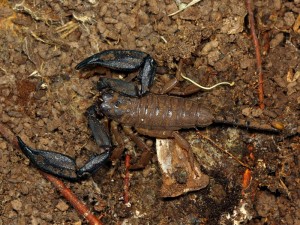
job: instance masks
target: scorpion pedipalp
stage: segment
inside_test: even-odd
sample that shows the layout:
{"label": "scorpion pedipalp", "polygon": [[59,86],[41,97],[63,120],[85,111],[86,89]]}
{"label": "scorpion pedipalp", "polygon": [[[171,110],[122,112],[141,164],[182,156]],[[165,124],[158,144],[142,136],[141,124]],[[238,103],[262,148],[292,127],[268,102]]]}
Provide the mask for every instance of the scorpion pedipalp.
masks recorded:
{"label": "scorpion pedipalp", "polygon": [[[87,68],[93,66],[100,66],[108,68],[116,71],[125,72],[132,72],[141,69],[139,74],[137,77],[141,84],[141,86],[135,95],[135,89],[139,88],[134,88],[127,82],[121,80],[117,81],[114,79],[106,78],[103,82],[101,78],[98,84],[98,89],[109,88],[114,91],[121,92],[130,96],[141,96],[148,92],[150,87],[153,83],[156,71],[157,64],[153,58],[148,54],[144,52],[140,51],[132,50],[108,50],[95,54],[85,59],[74,68],[78,70]],[[121,86],[128,86],[130,90],[126,91],[127,90]],[[122,88],[122,92],[118,89]],[[115,82],[118,85],[114,85]]]}
{"label": "scorpion pedipalp", "polygon": [[92,66],[101,66],[112,69],[117,71],[126,72],[132,72],[138,70],[144,63],[145,59],[148,55],[148,54],[140,51],[130,50],[107,50],[93,55],[85,59],[78,64],[75,68],[77,70],[83,69]]}
{"label": "scorpion pedipalp", "polygon": [[87,111],[87,116],[90,127],[93,135],[96,142],[102,150],[102,154],[96,154],[91,157],[85,165],[78,169],[75,160],[71,157],[57,152],[34,149],[31,148],[24,143],[20,137],[17,137],[19,145],[24,154],[30,159],[30,162],[43,171],[52,174],[72,181],[76,181],[81,179],[96,172],[100,167],[104,165],[111,155],[111,151],[112,147],[110,138],[106,130],[100,120],[96,118],[96,112],[95,107],[90,107]]}

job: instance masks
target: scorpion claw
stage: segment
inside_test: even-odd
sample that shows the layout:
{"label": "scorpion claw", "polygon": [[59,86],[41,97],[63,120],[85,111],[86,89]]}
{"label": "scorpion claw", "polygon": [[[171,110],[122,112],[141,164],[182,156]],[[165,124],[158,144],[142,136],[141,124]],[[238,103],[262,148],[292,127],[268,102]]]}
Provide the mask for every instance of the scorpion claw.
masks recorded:
{"label": "scorpion claw", "polygon": [[25,155],[29,158],[31,163],[33,164],[39,169],[43,171],[60,177],[69,179],[70,180],[77,180],[76,167],[75,160],[70,157],[66,155],[55,152],[49,151],[39,150],[35,150],[31,148],[24,143],[21,138],[17,136],[18,142],[21,149]]}
{"label": "scorpion claw", "polygon": [[110,151],[108,150],[103,153],[102,154],[91,157],[89,161],[84,166],[80,168],[77,172],[78,177],[82,177],[90,175],[97,171],[106,161],[109,157],[110,155]]}
{"label": "scorpion claw", "polygon": [[149,89],[153,82],[156,70],[157,63],[155,61],[151,56],[146,53],[140,51],[132,50],[107,50],[91,56],[85,59],[81,62],[75,67],[78,70],[86,68],[90,66],[102,66],[114,70],[122,72],[132,72],[137,70],[141,68],[140,72],[137,78],[141,82],[141,86],[139,89],[134,85],[130,83],[123,80],[118,80],[110,78],[103,78],[99,81],[98,85],[98,89],[109,88],[113,90],[126,95],[135,97],[144,95]]}
{"label": "scorpion claw", "polygon": [[134,71],[140,68],[143,64],[145,59],[148,55],[148,54],[140,51],[130,50],[107,50],[93,55],[85,59],[76,66],[75,69],[78,70],[94,65],[97,65],[112,69],[117,71],[130,72]]}
{"label": "scorpion claw", "polygon": [[141,86],[140,95],[142,95],[149,91],[149,87],[152,86],[154,79],[156,71],[157,64],[155,60],[151,57],[149,55],[145,58],[145,62],[143,67],[138,76],[141,82]]}
{"label": "scorpion claw", "polygon": [[79,169],[77,169],[76,164],[74,159],[66,155],[57,152],[34,149],[31,148],[24,143],[21,138],[17,136],[18,142],[21,149],[25,155],[29,158],[30,162],[36,166],[39,169],[47,173],[63,178],[73,181],[79,180],[97,171],[106,161],[110,155],[109,147],[106,151],[101,154],[91,157],[89,161],[85,165]]}

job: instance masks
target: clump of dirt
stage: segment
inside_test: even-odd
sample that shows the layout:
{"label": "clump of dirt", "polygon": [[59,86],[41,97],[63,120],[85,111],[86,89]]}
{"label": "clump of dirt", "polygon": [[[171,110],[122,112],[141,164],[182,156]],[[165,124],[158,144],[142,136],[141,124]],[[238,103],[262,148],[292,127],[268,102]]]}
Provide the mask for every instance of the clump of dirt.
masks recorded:
{"label": "clump of dirt", "polygon": [[[255,52],[248,26],[248,16],[244,1],[231,0],[217,1],[203,0],[175,16],[167,16],[178,9],[174,0],[130,1],[38,1],[1,1],[0,6],[0,126],[5,125],[16,135],[20,136],[30,147],[57,151],[78,158],[95,153],[98,149],[91,136],[84,113],[86,109],[96,101],[98,93],[96,86],[99,77],[111,73],[102,68],[96,69],[95,76],[82,77],[74,68],[78,62],[91,55],[107,49],[132,49],[148,52],[158,63],[156,82],[161,82],[165,77],[174,78],[181,62],[182,73],[205,86],[224,81],[235,82],[234,87],[222,86],[209,91],[200,92],[187,96],[208,106],[213,114],[236,120],[240,119],[278,126],[285,125],[282,134],[266,133],[220,125],[188,130],[180,132],[189,142],[202,172],[209,176],[210,182],[206,188],[172,199],[161,198],[162,175],[155,155],[143,171],[131,171],[129,195],[131,204],[124,205],[123,195],[125,163],[123,154],[116,165],[107,165],[92,177],[82,182],[66,183],[101,219],[104,224],[242,224],[300,224],[299,172],[300,94],[300,67],[299,60],[300,8],[299,1],[255,1],[254,8],[258,36],[262,46],[265,101],[265,110],[258,109],[258,102]],[[23,154],[0,136],[0,224],[77,224],[86,223],[37,171]],[[142,150],[133,145],[132,162],[139,158]],[[191,84],[181,78],[179,86],[185,87]],[[230,157],[226,152],[230,152],[235,158]],[[241,165],[238,160],[249,166]]]}

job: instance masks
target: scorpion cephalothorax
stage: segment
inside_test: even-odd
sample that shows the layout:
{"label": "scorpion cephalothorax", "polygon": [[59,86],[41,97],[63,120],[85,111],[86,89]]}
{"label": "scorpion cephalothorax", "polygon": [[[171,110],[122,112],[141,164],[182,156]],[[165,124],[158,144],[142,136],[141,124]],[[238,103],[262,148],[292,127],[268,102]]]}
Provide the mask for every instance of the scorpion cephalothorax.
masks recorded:
{"label": "scorpion cephalothorax", "polygon": [[[151,56],[144,52],[131,50],[108,50],[94,55],[84,60],[77,65],[76,69],[82,69],[92,66],[100,66],[109,68],[116,71],[127,72],[132,72],[141,69],[136,79],[141,83],[139,85],[119,79],[105,78],[101,78],[96,86],[102,93],[99,101],[88,109],[86,113],[89,125],[95,140],[101,149],[102,153],[91,157],[87,163],[78,170],[74,159],[66,155],[52,151],[36,150],[30,148],[18,137],[19,145],[24,153],[36,167],[46,172],[71,180],[77,180],[95,172],[109,159],[113,147],[109,133],[106,128],[101,119],[106,117],[122,125],[126,134],[137,143],[139,147],[149,148],[140,142],[137,137],[133,135],[130,127],[134,127],[137,132],[144,135],[161,138],[174,138],[177,143],[185,149],[189,149],[189,144],[178,134],[177,130],[199,127],[204,127],[216,122],[223,122],[246,127],[251,127],[251,124],[243,124],[223,121],[215,118],[210,111],[199,103],[185,98],[166,95],[153,94],[148,91],[154,80],[156,68],[156,62]],[[266,127],[262,129],[269,131],[274,131],[271,127]]]}

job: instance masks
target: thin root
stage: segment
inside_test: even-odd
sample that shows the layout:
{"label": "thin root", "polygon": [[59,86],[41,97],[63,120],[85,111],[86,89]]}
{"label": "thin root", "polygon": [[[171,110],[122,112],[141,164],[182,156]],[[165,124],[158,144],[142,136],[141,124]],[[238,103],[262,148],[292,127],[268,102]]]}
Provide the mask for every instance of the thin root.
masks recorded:
{"label": "thin root", "polygon": [[195,85],[204,90],[210,90],[216,87],[221,85],[225,85],[234,86],[235,82],[230,82],[232,83],[226,82],[221,82],[214,85],[210,87],[205,87],[199,84],[193,80],[187,77],[182,74],[181,75],[182,77],[190,82]]}

